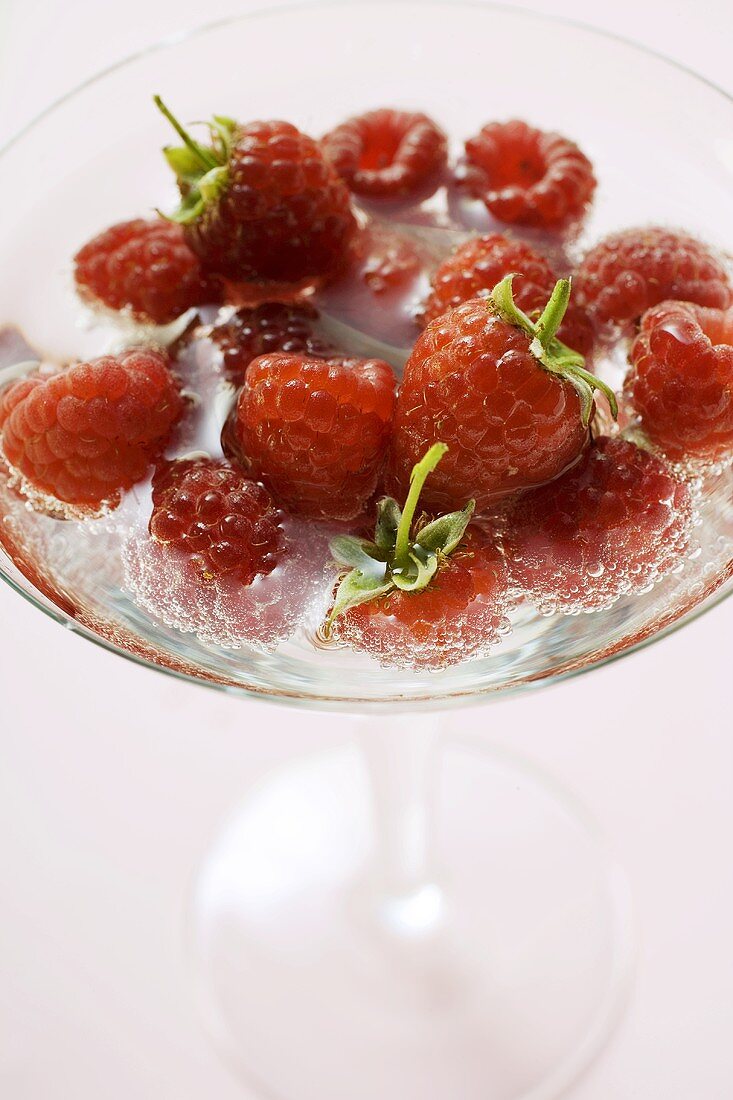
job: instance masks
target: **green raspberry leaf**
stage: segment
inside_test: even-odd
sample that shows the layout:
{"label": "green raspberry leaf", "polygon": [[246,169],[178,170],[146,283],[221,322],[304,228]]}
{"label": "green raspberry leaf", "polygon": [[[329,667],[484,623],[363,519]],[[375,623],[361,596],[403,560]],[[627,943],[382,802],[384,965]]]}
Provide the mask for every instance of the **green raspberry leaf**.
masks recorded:
{"label": "green raspberry leaf", "polygon": [[166,220],[185,225],[189,224],[195,221],[203,211],[205,204],[197,186],[191,188],[181,201],[177,209],[171,215],[163,214]]}
{"label": "green raspberry leaf", "polygon": [[373,573],[383,578],[386,574],[385,558],[379,548],[373,543],[365,539],[352,536],[337,536],[330,541],[329,546],[332,557],[340,565],[354,567],[365,573]]}
{"label": "green raspberry leaf", "polygon": [[449,555],[459,544],[464,535],[475,508],[475,501],[470,500],[463,510],[447,514],[432,521],[419,530],[414,540],[416,547],[428,552],[436,553],[440,551],[443,555]]}
{"label": "green raspberry leaf", "polygon": [[411,592],[419,591],[426,587],[438,569],[438,558],[435,552],[426,552],[420,547],[416,547],[410,553],[410,563],[407,570],[392,570],[391,577],[393,585],[402,591]]}
{"label": "green raspberry leaf", "polygon": [[403,514],[397,501],[389,497],[384,497],[377,503],[377,519],[375,533],[375,543],[381,550],[392,551],[395,547],[397,531]]}
{"label": "green raspberry leaf", "polygon": [[201,176],[201,166],[198,158],[187,146],[166,146],[163,150],[166,161],[173,170],[179,180],[192,185],[197,184]]}
{"label": "green raspberry leaf", "polygon": [[222,163],[226,163],[230,156],[235,134],[237,127],[236,121],[227,116],[221,115],[214,115],[210,126],[213,139],[217,147],[217,153]]}
{"label": "green raspberry leaf", "polygon": [[344,576],[338,587],[333,607],[329,616],[329,626],[340,615],[347,610],[358,605],[372,600],[388,593],[394,589],[391,582],[380,581],[379,577],[370,573],[363,573],[358,569],[353,569]]}
{"label": "green raspberry leaf", "polygon": [[200,193],[205,204],[210,203],[218,197],[227,184],[229,175],[227,166],[220,166],[212,169],[199,179],[198,186]]}

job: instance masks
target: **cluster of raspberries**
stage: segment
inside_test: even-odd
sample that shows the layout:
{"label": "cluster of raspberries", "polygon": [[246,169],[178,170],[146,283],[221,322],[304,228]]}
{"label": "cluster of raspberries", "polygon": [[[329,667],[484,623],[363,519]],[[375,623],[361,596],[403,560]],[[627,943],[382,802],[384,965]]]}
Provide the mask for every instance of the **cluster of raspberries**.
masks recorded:
{"label": "cluster of raspberries", "polygon": [[[574,142],[519,121],[486,124],[450,170],[446,135],[427,115],[383,108],[348,120],[317,141],[285,122],[234,123],[218,117],[206,145],[193,140],[160,101],[158,105],[187,143],[165,153],[179,176],[182,206],[170,219],[137,219],[112,226],[85,245],[75,257],[76,286],[83,301],[149,325],[166,325],[196,307],[230,305],[210,327],[192,329],[213,344],[222,381],[238,391],[222,436],[222,452],[209,458],[175,458],[177,433],[189,410],[175,357],[153,344],[51,372],[36,372],[0,390],[0,451],[22,492],[86,515],[110,506],[154,469],[150,536],[186,556],[202,584],[231,580],[246,587],[272,571],[289,555],[285,516],[345,524],[336,559],[346,570],[335,597],[332,630],[343,642],[387,662],[437,668],[485,650],[505,633],[513,593],[520,591],[544,611],[599,611],[627,592],[639,591],[675,567],[684,553],[692,520],[692,499],[679,466],[725,462],[733,455],[733,296],[726,266],[713,250],[686,233],[659,227],[625,229],[590,248],[571,279],[561,278],[545,255],[518,237],[495,231],[468,239],[429,271],[431,286],[416,312],[416,337],[399,382],[390,362],[356,356],[324,334],[316,306],[320,287],[345,278],[363,248],[366,214],[420,203],[443,185],[484,203],[491,220],[559,235],[583,217],[597,187],[591,163]],[[599,400],[615,419],[618,397],[585,367],[588,360],[631,333],[629,368],[620,402],[635,433],[619,433],[608,414],[601,434]],[[395,248],[380,270],[417,286],[414,266],[394,263]],[[364,534],[376,507],[377,525],[373,543]]]}

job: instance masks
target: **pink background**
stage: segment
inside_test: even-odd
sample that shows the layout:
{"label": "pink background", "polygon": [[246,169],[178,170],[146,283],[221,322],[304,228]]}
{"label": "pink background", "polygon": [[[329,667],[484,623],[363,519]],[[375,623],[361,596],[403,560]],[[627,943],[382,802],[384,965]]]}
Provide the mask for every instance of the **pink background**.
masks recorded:
{"label": "pink background", "polygon": [[[248,1097],[210,1050],[194,1015],[182,947],[182,915],[191,874],[220,822],[257,775],[294,755],[337,743],[349,735],[349,718],[296,712],[234,700],[135,667],[61,630],[3,586],[0,590],[0,956],[0,1094],[14,1099],[141,1100]],[[578,1100],[725,1100],[733,1091],[733,950],[733,877],[729,849],[733,814],[730,643],[733,632],[733,600],[638,656],[557,688],[448,716],[447,725],[521,750],[578,791],[600,820],[632,878],[641,925],[642,955],[633,1001],[611,1046],[573,1095]],[[225,0],[128,0],[119,9],[90,0],[0,0],[0,143],[55,97],[100,68],[161,36],[248,8]],[[733,21],[727,0],[696,4],[689,0],[622,0],[602,7],[571,0],[534,1],[533,8],[583,19],[654,46],[733,92],[729,47]],[[3,180],[4,202],[23,180]]]}

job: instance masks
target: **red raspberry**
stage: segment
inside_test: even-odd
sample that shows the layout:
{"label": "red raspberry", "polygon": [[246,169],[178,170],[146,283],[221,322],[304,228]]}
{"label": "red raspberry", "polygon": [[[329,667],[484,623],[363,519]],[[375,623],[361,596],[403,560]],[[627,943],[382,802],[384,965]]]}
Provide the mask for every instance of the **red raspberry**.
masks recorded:
{"label": "red raspberry", "polygon": [[626,380],[626,392],[648,438],[676,461],[688,457],[706,462],[718,462],[733,453],[733,308],[719,310],[681,302],[665,302],[646,312],[642,319],[640,332],[633,345],[630,357],[632,366]]}
{"label": "red raspberry", "polygon": [[219,302],[221,298],[221,289],[217,282],[203,275],[199,260],[186,243],[181,226],[161,219],[148,221],[137,219],[112,226],[88,242],[75,256],[75,281],[80,296],[91,305],[101,305],[117,311],[126,311],[137,321],[168,324],[194,306]]}
{"label": "red raspberry", "polygon": [[362,279],[373,294],[381,296],[405,291],[413,285],[421,270],[421,257],[413,242],[401,234],[383,225],[373,224],[361,235],[360,242],[363,247],[362,254],[355,257],[362,262]]}
{"label": "red raspberry", "polygon": [[425,197],[437,186],[441,173],[447,162],[447,137],[434,121],[424,114],[383,108],[350,118],[325,136],[321,143],[324,154],[355,194],[371,197],[403,198],[418,195]]}
{"label": "red raspberry", "polygon": [[449,509],[460,505],[469,495],[475,498],[480,511],[496,498],[554,479],[577,460],[588,441],[588,423],[593,407],[592,389],[601,386],[614,406],[613,394],[582,368],[583,357],[564,349],[553,336],[569,294],[569,281],[559,281],[549,305],[542,343],[536,337],[539,327],[519,315],[511,296],[511,275],[495,288],[491,297],[472,299],[431,322],[420,336],[407,363],[398,395],[387,483],[404,493],[412,464],[439,438],[449,444],[450,450],[425,492],[428,510]]}
{"label": "red raspberry", "polygon": [[209,337],[222,352],[222,365],[227,376],[238,384],[242,384],[248,365],[256,358],[267,353],[280,352],[314,358],[328,358],[337,355],[337,350],[315,332],[315,327],[319,314],[312,306],[269,302],[250,309],[240,309],[225,321],[212,327]]}
{"label": "red raspberry", "polygon": [[574,468],[551,484],[521,496],[509,509],[504,543],[514,579],[543,611],[572,613],[605,609],[622,595],[640,591],[675,568],[686,546],[692,519],[691,492],[660,459],[622,438],[600,437]]}
{"label": "red raspberry", "polygon": [[390,497],[379,501],[374,541],[347,535],[331,541],[332,556],[339,564],[352,567],[339,581],[326,631],[354,649],[374,655],[382,664],[431,669],[444,667],[484,653],[508,631],[508,577],[505,562],[486,533],[470,524],[475,501],[468,501],[462,510],[427,521],[416,509],[426,479],[449,449],[442,442],[432,446],[411,472],[409,493],[403,509]]}
{"label": "red raspberry", "polygon": [[443,561],[433,581],[424,591],[413,593],[394,589],[386,595],[350,608],[335,622],[334,637],[357,651],[368,653],[386,666],[403,666],[421,669],[439,669],[480,655],[499,642],[508,629],[508,585],[506,564],[495,547],[477,527],[470,527],[461,548]]}
{"label": "red raspberry", "polygon": [[277,498],[298,514],[348,520],[360,514],[375,491],[390,431],[394,404],[395,378],[391,366],[379,360],[337,359],[326,361],[296,355],[276,354],[262,356],[250,363],[237,406],[236,434],[251,471],[263,480]]}
{"label": "red raspberry", "polygon": [[98,509],[101,505],[118,503],[120,493],[145,477],[151,462],[162,452],[185,406],[165,353],[156,349],[139,348],[76,365],[60,373],[23,379],[7,388],[0,401],[0,423],[3,451],[10,466],[21,474],[35,490],[82,509]]}
{"label": "red raspberry", "polygon": [[578,300],[602,323],[622,324],[637,320],[645,310],[666,299],[677,299],[715,308],[726,308],[733,300],[729,281],[723,262],[704,244],[688,234],[659,227],[628,229],[607,237],[588,252],[580,266],[576,281]]}
{"label": "red raspberry", "polygon": [[[28,395],[44,382],[44,377],[37,375],[32,375],[18,379],[0,388],[0,432],[15,408],[23,402]],[[53,376],[47,375],[46,380]]]}
{"label": "red raspberry", "polygon": [[356,228],[348,190],[325,159],[317,143],[287,122],[257,121],[242,125],[217,117],[212,124],[212,145],[206,147],[192,140],[156,96],[156,103],[186,142],[183,148],[166,150],[166,156],[177,174],[183,200],[175,219],[184,223],[186,239],[206,269],[232,280],[290,282],[330,275],[342,265],[347,248]]}
{"label": "red raspberry", "polygon": [[[414,341],[414,305],[416,297],[422,290],[423,274],[429,270],[428,245],[409,233],[392,227],[389,222],[371,222],[360,234],[351,251],[349,264],[337,279],[319,291],[318,303],[323,312],[336,321],[334,333],[342,326],[356,330],[363,338],[355,346],[364,345],[368,354],[369,337],[376,342],[397,349],[409,347]],[[349,334],[344,330],[344,338],[349,344]]]}
{"label": "red raspberry", "polygon": [[490,123],[484,126],[478,135],[465,143],[467,165],[461,182],[474,197],[482,200],[492,215],[500,221],[543,228],[554,228],[582,215],[594,192],[596,183],[591,163],[575,143],[554,132],[544,132],[517,119],[504,123]]}
{"label": "red raspberry", "polygon": [[156,475],[153,482],[153,507],[148,530],[155,541],[190,555],[191,566],[200,580],[207,582],[230,575],[243,585],[249,585],[256,577],[270,574],[285,552],[285,536],[280,525],[280,515],[266,489],[224,463],[209,459],[177,460],[165,465]]}
{"label": "red raspberry", "polygon": [[[424,325],[470,299],[490,292],[507,274],[517,273],[512,286],[517,306],[534,319],[539,316],[552,291],[557,278],[547,260],[528,245],[498,233],[470,239],[462,244],[439,265],[431,281],[431,290],[419,317],[420,324]],[[590,354],[594,343],[593,325],[583,310],[571,301],[558,333],[560,339],[583,355]]]}

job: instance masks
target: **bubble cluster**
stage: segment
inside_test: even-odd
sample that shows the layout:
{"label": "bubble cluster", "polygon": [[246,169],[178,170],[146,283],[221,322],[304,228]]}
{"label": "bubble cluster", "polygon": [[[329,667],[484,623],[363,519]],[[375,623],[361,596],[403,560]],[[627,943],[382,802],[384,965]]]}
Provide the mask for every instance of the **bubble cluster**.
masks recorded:
{"label": "bubble cluster", "polygon": [[301,525],[289,521],[286,525],[286,551],[269,575],[256,577],[247,587],[231,576],[218,576],[204,582],[198,572],[191,568],[190,556],[176,548],[155,543],[142,524],[131,530],[122,548],[125,587],[137,604],[155,618],[184,633],[195,634],[200,640],[226,648],[239,648],[246,645],[261,651],[270,651],[313,618],[317,621],[322,616],[329,586],[324,574],[324,564],[328,556],[326,534],[310,529],[307,539]]}
{"label": "bubble cluster", "polygon": [[663,460],[625,439],[601,437],[572,470],[558,480],[519,498],[506,509],[503,540],[514,581],[542,614],[594,612],[610,608],[623,594],[642,593],[681,564],[689,543],[694,520],[693,498],[689,488]]}
{"label": "bubble cluster", "polygon": [[472,528],[466,536],[465,549],[456,551],[444,561],[430,586],[417,594],[394,590],[385,596],[351,608],[335,620],[333,634],[337,641],[371,656],[384,666],[429,670],[437,670],[485,655],[510,632],[511,599],[506,564],[492,543],[482,531]]}

